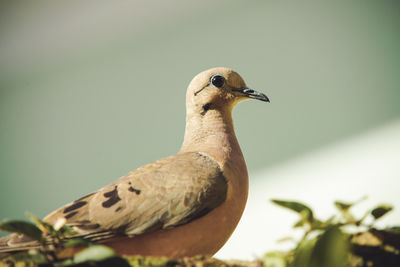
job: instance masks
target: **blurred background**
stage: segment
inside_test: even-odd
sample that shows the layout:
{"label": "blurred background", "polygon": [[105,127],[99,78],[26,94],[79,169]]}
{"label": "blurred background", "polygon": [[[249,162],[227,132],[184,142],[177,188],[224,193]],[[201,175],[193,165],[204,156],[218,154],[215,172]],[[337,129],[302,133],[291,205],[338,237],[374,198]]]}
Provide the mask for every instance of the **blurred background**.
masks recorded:
{"label": "blurred background", "polygon": [[40,217],[66,203],[103,186],[142,165],[177,152],[182,142],[185,123],[185,93],[187,85],[196,74],[210,67],[227,66],[238,71],[250,87],[263,92],[272,100],[270,104],[254,101],[241,103],[234,111],[236,133],[246,159],[251,180],[249,200],[244,216],[236,232],[217,256],[221,258],[251,258],[277,246],[276,240],[289,234],[297,216],[271,205],[268,199],[277,198],[304,201],[316,210],[317,216],[328,216],[334,211],[333,200],[354,201],[366,195],[368,199],[360,204],[360,213],[380,202],[394,204],[395,210],[382,221],[382,225],[400,224],[400,103],[400,6],[398,1],[298,1],[294,2],[284,1],[103,1],[1,1],[0,8],[0,219],[22,219],[26,210]]}

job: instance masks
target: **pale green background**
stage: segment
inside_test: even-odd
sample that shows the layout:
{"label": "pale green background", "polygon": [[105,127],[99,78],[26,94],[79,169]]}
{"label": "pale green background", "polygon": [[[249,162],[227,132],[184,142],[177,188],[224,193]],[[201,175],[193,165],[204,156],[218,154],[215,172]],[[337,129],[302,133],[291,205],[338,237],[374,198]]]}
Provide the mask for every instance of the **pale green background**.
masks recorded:
{"label": "pale green background", "polygon": [[26,210],[42,217],[55,208],[103,186],[141,165],[175,153],[182,142],[185,115],[184,100],[186,87],[194,75],[205,69],[216,66],[228,66],[238,71],[252,88],[266,93],[271,99],[270,105],[257,101],[241,103],[234,112],[236,132],[245,156],[250,174],[342,139],[378,126],[400,117],[400,4],[396,1],[118,1],[3,1],[0,6],[0,180],[0,218],[23,218]]}

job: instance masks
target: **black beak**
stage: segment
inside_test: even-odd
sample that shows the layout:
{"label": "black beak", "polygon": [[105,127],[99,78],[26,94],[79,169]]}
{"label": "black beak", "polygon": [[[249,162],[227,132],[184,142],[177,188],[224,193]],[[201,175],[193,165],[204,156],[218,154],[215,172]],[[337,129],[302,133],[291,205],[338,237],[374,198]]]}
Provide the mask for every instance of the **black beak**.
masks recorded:
{"label": "black beak", "polygon": [[269,98],[264,94],[256,91],[252,89],[246,88],[242,88],[238,89],[233,89],[233,91],[238,92],[242,94],[247,97],[263,101],[268,102],[270,102]]}

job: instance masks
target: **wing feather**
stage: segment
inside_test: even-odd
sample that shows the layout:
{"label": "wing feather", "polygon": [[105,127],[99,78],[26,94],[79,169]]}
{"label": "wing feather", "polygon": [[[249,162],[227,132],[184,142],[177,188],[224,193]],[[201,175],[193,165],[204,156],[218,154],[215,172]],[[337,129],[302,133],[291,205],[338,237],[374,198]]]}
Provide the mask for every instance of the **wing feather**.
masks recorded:
{"label": "wing feather", "polygon": [[[212,159],[204,153],[191,152],[174,155],[144,166],[130,173],[98,191],[85,196],[49,214],[44,220],[53,224],[62,219],[77,231],[77,236],[96,241],[103,241],[124,235],[133,236],[161,229],[170,228],[187,223],[206,214],[221,204],[225,200],[227,192],[227,182],[219,165]],[[9,238],[8,243],[24,245],[19,238]],[[0,253],[4,247],[0,245]]]}

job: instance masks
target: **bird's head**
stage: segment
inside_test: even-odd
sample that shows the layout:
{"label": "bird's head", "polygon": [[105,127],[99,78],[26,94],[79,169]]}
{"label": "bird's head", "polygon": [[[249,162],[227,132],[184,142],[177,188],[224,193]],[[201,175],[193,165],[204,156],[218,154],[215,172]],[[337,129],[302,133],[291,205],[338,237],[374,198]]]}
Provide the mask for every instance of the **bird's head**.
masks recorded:
{"label": "bird's head", "polygon": [[240,101],[248,99],[255,99],[267,102],[269,102],[268,97],[264,94],[256,91],[247,87],[244,81],[238,73],[229,68],[220,67],[218,68],[213,68],[202,72],[195,76],[189,85],[187,92],[187,109],[188,113],[192,113],[204,115],[213,110],[231,112],[232,108]]}

